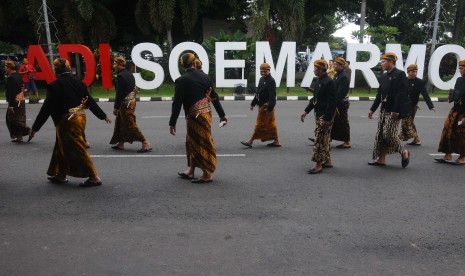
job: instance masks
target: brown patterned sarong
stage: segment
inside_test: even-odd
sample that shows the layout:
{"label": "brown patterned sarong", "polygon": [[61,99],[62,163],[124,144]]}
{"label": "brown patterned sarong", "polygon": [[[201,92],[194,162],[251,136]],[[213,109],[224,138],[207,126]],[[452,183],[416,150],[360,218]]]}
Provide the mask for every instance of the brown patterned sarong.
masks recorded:
{"label": "brown patterned sarong", "polygon": [[463,119],[464,117],[463,115],[458,113],[457,111],[451,110],[448,116],[445,121],[443,130],[442,131],[441,139],[439,145],[438,152],[447,153],[456,153],[461,155],[461,156],[465,155],[465,125],[458,126],[458,121]]}
{"label": "brown patterned sarong", "polygon": [[347,100],[346,102],[340,102],[337,106],[337,107],[331,132],[331,139],[346,142],[350,141],[350,127],[348,119],[348,111],[350,104]]}
{"label": "brown patterned sarong", "polygon": [[10,133],[10,137],[13,138],[25,136],[29,134],[30,129],[26,123],[26,116],[25,99],[18,101],[17,100],[12,112],[10,109],[7,109],[6,117],[6,121],[7,127]]}
{"label": "brown patterned sarong", "polygon": [[334,121],[334,117],[327,129],[324,128],[323,124],[324,120],[322,116],[316,119],[315,125],[316,123],[314,135],[315,139],[313,151],[312,161],[320,163],[327,162],[330,158],[330,154],[331,148],[330,144],[331,140],[331,131]]}
{"label": "brown patterned sarong", "polygon": [[83,134],[85,130],[86,122],[86,116],[84,112],[78,112],[71,116],[68,114],[62,118],[56,127],[56,141],[51,160],[47,173],[49,176],[60,175],[65,175],[82,178],[96,176],[96,171],[86,147]]}
{"label": "brown patterned sarong", "polygon": [[[186,140],[187,163],[189,167],[196,167],[201,169],[205,173],[212,174],[216,169],[216,148],[211,134],[212,114],[211,110],[207,112],[196,112],[192,109],[190,113],[186,118],[187,129]],[[205,104],[209,106],[208,101]],[[201,110],[207,110],[206,108]]]}
{"label": "brown patterned sarong", "polygon": [[378,124],[378,128],[374,145],[373,159],[377,159],[382,151],[388,154],[398,153],[402,154],[404,147],[399,137],[400,120],[392,118],[390,112],[381,111]]}
{"label": "brown patterned sarong", "polygon": [[252,140],[260,139],[262,142],[275,140],[278,139],[277,128],[274,108],[271,112],[267,112],[268,103],[266,103],[259,108],[255,126],[254,131],[252,135]]}
{"label": "brown patterned sarong", "polygon": [[409,139],[418,137],[417,131],[414,122],[415,115],[417,110],[417,106],[416,106],[412,108],[412,115],[402,119],[401,126],[401,130],[399,136],[400,140],[405,141],[409,140]]}
{"label": "brown patterned sarong", "polygon": [[114,132],[110,142],[110,144],[115,144],[121,142],[127,142],[132,143],[135,141],[145,142],[145,137],[141,132],[136,122],[136,118],[135,114],[136,102],[132,91],[129,96],[127,96],[121,104],[118,114],[116,117],[115,122]]}

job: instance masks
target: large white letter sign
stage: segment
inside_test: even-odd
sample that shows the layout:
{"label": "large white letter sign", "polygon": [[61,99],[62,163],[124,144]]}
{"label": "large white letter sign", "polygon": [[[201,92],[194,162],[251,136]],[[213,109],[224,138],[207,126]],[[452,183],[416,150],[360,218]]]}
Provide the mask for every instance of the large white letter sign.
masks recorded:
{"label": "large white letter sign", "polygon": [[327,61],[331,60],[333,59],[329,45],[327,42],[318,42],[315,48],[315,50],[310,61],[305,75],[302,81],[301,86],[302,87],[310,87],[312,81],[315,76],[313,72],[313,67],[314,69],[313,63],[315,60],[322,59],[322,58]]}
{"label": "large white letter sign", "polygon": [[415,44],[411,45],[410,49],[405,65],[405,72],[408,65],[413,64],[417,64],[418,68],[417,77],[421,79],[423,78],[424,71],[425,67],[426,47],[426,44]]}
{"label": "large white letter sign", "polygon": [[[379,84],[375,75],[371,68],[375,67],[380,61],[380,57],[381,57],[379,48],[374,44],[348,43],[347,50],[346,60],[350,62],[350,67],[352,71],[350,86],[352,88],[354,87],[356,70],[360,70],[365,78],[368,84],[372,88],[378,88]],[[365,51],[370,53],[370,59],[365,62],[356,62],[357,52]]]}
{"label": "large white letter sign", "polygon": [[179,63],[179,59],[182,53],[188,50],[190,50],[196,53],[202,63],[202,69],[207,75],[209,71],[209,61],[208,56],[204,48],[200,44],[192,42],[184,42],[175,46],[172,50],[170,54],[169,61],[169,70],[172,80],[174,81],[181,76],[178,65]]}
{"label": "large white letter sign", "polygon": [[247,46],[246,42],[215,42],[215,55],[216,59],[215,63],[216,73],[216,87],[234,87],[235,84],[247,85],[247,79],[225,79],[225,68],[241,68],[243,72],[245,69],[245,60],[225,60],[224,56],[226,50],[246,50]]}
{"label": "large white letter sign", "polygon": [[459,71],[457,69],[453,78],[445,83],[440,77],[439,72],[440,63],[442,59],[446,54],[450,53],[454,53],[456,56],[458,61],[465,59],[465,49],[458,45],[451,44],[438,47],[433,54],[430,59],[428,70],[428,76],[434,86],[438,87],[439,89],[446,90],[453,89],[455,84],[456,80],[460,75]]}
{"label": "large white letter sign", "polygon": [[151,81],[147,81],[143,79],[139,73],[134,73],[136,85],[142,89],[154,89],[158,87],[163,83],[164,77],[164,73],[163,69],[160,64],[149,61],[142,58],[141,53],[144,51],[150,51],[153,55],[153,57],[162,57],[163,55],[162,51],[158,45],[151,43],[140,43],[133,48],[131,53],[131,57],[135,65],[135,66],[154,72],[155,78]]}
{"label": "large white letter sign", "polygon": [[260,66],[263,62],[263,57],[266,57],[267,64],[270,64],[270,73],[274,78],[276,82],[277,87],[279,87],[281,82],[284,71],[287,59],[287,72],[286,79],[287,87],[295,87],[295,71],[296,49],[296,42],[283,42],[278,59],[277,63],[275,68],[271,53],[271,51],[269,46],[269,42],[256,42],[261,44],[260,47],[257,44],[256,52],[256,86],[260,78]]}
{"label": "large white letter sign", "polygon": [[260,77],[260,66],[263,62],[263,58],[265,57],[268,64],[270,64],[270,74],[272,75],[276,82],[277,87],[279,87],[281,82],[284,70],[285,64],[287,59],[287,74],[286,79],[287,87],[295,87],[295,71],[296,49],[296,42],[283,42],[276,66],[275,68],[270,48],[269,42],[265,42],[256,42],[256,85],[257,87]]}
{"label": "large white letter sign", "polygon": [[418,77],[422,79],[423,78],[425,58],[426,54],[426,44],[416,44],[412,45],[408,54],[405,64],[403,64],[402,52],[400,44],[386,44],[386,52],[394,52],[398,57],[396,64],[396,68],[403,71],[407,72],[407,67],[411,64],[417,64],[418,68]]}
{"label": "large white letter sign", "polygon": [[255,61],[256,67],[256,79],[255,86],[258,86],[258,83],[261,76],[260,73],[260,65],[264,62],[264,58],[268,64],[269,64],[271,68],[270,71],[271,75],[275,78],[275,82],[279,80],[273,74],[275,70],[272,56],[270,47],[269,42],[261,41],[257,41],[256,44],[256,63]]}

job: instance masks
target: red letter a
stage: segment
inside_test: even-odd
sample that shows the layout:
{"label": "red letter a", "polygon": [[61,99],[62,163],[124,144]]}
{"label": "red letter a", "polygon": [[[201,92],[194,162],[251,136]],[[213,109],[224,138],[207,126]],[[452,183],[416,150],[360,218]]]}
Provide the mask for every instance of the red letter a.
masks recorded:
{"label": "red letter a", "polygon": [[54,73],[50,64],[46,57],[45,53],[40,45],[30,45],[28,49],[28,53],[27,58],[29,62],[29,64],[35,67],[36,62],[40,67],[40,71],[38,71],[34,74],[36,80],[45,80],[48,84],[56,79]]}

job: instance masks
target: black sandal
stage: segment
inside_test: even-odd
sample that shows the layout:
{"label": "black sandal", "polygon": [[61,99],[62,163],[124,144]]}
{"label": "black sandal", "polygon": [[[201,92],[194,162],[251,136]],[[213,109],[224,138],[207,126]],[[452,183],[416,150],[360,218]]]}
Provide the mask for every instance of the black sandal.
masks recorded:
{"label": "black sandal", "polygon": [[102,182],[100,181],[96,182],[92,182],[88,180],[85,181],[79,184],[79,187],[92,187],[101,186],[102,184]]}

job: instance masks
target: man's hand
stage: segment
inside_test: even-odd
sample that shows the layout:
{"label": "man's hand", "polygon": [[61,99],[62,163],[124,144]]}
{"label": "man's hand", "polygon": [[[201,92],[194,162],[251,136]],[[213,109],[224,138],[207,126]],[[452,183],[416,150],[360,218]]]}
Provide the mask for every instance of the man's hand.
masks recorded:
{"label": "man's hand", "polygon": [[118,114],[120,112],[116,109],[114,109],[113,113],[116,117]]}
{"label": "man's hand", "polygon": [[436,109],[434,108],[430,109],[436,113]]}
{"label": "man's hand", "polygon": [[305,118],[308,113],[304,112],[301,116],[301,122],[303,123],[305,119]]}
{"label": "man's hand", "polygon": [[176,127],[174,126],[170,126],[170,134],[174,136],[175,136],[176,132]]}
{"label": "man's hand", "polygon": [[391,112],[391,116],[393,119],[397,119],[399,117],[399,113],[395,112]]}
{"label": "man's hand", "polygon": [[220,123],[222,122],[226,122],[224,124],[224,126],[227,125],[228,121],[227,117],[226,116],[224,117],[220,117]]}
{"label": "man's hand", "polygon": [[110,121],[112,120],[107,117],[104,119],[107,124],[111,124],[112,121]]}
{"label": "man's hand", "polygon": [[250,110],[253,111],[254,107],[255,106],[250,106]]}
{"label": "man's hand", "polygon": [[373,118],[373,111],[370,110],[368,114],[368,118],[371,119]]}

